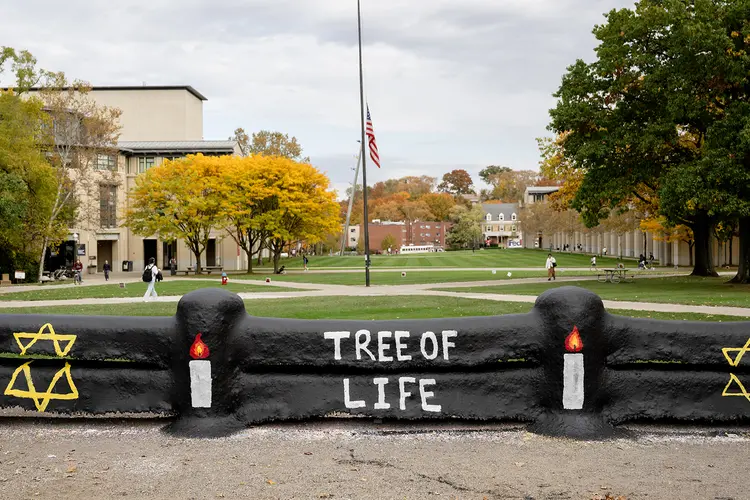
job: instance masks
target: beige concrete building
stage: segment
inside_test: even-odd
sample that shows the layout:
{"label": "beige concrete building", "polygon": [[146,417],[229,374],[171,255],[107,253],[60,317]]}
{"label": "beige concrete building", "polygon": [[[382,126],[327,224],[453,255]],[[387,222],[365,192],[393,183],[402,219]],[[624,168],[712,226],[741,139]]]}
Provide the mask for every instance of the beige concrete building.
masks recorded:
{"label": "beige concrete building", "polygon": [[[49,253],[45,267],[49,270],[73,263],[75,254],[90,272],[102,272],[105,261],[109,262],[114,273],[128,272],[139,273],[152,256],[160,267],[167,268],[171,259],[175,257],[179,270],[195,265],[195,258],[183,241],[167,242],[160,240],[157,235],[142,237],[122,226],[122,219],[127,208],[127,194],[134,185],[138,175],[168,159],[178,158],[189,154],[222,155],[240,154],[236,141],[203,140],[203,103],[207,99],[190,86],[144,87],[94,87],[91,94],[98,104],[119,108],[122,112],[120,120],[121,132],[117,155],[99,155],[96,168],[101,171],[98,200],[86,200],[81,204],[99,210],[99,216],[86,218],[87,222],[71,229],[68,241]],[[232,239],[221,231],[215,231],[202,258],[202,266],[223,266],[225,270],[247,269],[246,258]]]}

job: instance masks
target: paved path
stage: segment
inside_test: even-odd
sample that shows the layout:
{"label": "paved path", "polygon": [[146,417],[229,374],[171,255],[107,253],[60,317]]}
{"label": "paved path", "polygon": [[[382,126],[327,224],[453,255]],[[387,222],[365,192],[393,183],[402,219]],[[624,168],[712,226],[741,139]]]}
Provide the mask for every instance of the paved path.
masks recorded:
{"label": "paved path", "polygon": [[748,499],[746,464],[750,463],[750,440],[746,428],[706,429],[669,429],[661,427],[630,427],[631,437],[602,442],[582,442],[532,435],[519,426],[507,425],[409,423],[404,425],[330,420],[318,423],[269,424],[251,428],[224,439],[177,439],[160,432],[161,422],[92,422],[19,421],[0,427],[0,498],[83,499],[282,499],[370,499],[383,500],[464,499],[569,500],[625,497],[629,500],[650,499]]}
{"label": "paved path", "polygon": [[[360,297],[375,296],[436,296],[510,302],[534,303],[537,296],[525,295],[482,293],[471,293],[435,290],[430,288],[454,287],[463,285],[454,283],[425,285],[375,286],[369,288],[338,285],[326,285],[284,282],[268,284],[269,288],[278,287],[296,288],[300,291],[238,293],[240,297],[246,300],[315,297],[356,296]],[[689,312],[705,314],[744,317],[750,317],[750,308],[744,308],[724,306],[708,306],[604,300],[605,308],[612,310],[632,310],[683,313]],[[0,311],[4,308],[50,307],[55,306],[142,303],[142,297],[123,297],[121,298],[97,298],[58,300],[20,301],[0,301]],[[161,296],[151,302],[163,302],[172,303],[180,301],[181,296]],[[535,282],[528,280],[514,280],[520,282]],[[479,282],[476,286],[482,286],[483,282]],[[497,284],[495,281],[488,284]]]}
{"label": "paved path", "polygon": [[[299,291],[238,293],[244,299],[276,299],[310,297],[361,296],[437,296],[509,302],[535,303],[536,296],[528,295],[481,293],[435,290],[439,288],[467,288],[487,286],[508,286],[532,283],[545,283],[548,279],[541,277],[467,282],[391,285],[380,285],[367,288],[359,286],[304,283],[284,281],[274,281],[267,283],[261,280],[242,280],[249,284],[266,286],[270,289],[277,288],[295,289]],[[604,300],[605,308],[613,310],[631,310],[682,313],[688,312],[715,315],[750,317],[750,308],[723,306],[708,306],[642,302]],[[94,298],[59,300],[20,301],[12,300],[0,300],[0,311],[4,308],[21,308],[78,305],[122,304],[143,302],[141,297],[119,297],[117,298]],[[53,288],[69,288],[76,285],[35,285],[2,289],[7,293],[30,291]],[[80,286],[92,286],[104,284],[103,276],[93,275]],[[596,281],[596,276],[582,277],[559,277],[557,282],[582,281]],[[179,278],[183,280],[220,281],[219,277],[206,276]],[[140,283],[140,276],[129,276],[124,279],[112,279],[111,282]],[[179,301],[180,296],[161,296],[153,302],[164,302],[171,303]],[[640,278],[653,278],[666,276],[646,274]],[[720,273],[724,275],[731,275],[735,273]]]}

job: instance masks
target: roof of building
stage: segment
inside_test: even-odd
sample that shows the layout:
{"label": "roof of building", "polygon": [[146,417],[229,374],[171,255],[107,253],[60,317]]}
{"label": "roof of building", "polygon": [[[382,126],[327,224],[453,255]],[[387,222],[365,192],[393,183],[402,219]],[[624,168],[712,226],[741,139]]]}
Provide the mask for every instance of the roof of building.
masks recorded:
{"label": "roof of building", "polygon": [[515,203],[489,204],[486,203],[482,204],[483,214],[491,214],[493,222],[500,220],[499,216],[502,212],[505,221],[512,221],[512,215],[516,213],[517,217],[519,213],[519,205]]}
{"label": "roof of building", "polygon": [[156,85],[152,86],[148,85],[144,85],[140,86],[92,86],[92,91],[120,91],[127,90],[125,91],[148,90],[185,90],[193,95],[201,101],[206,101],[207,98],[190,85]]}
{"label": "roof of building", "polygon": [[200,141],[122,141],[118,143],[118,147],[122,152],[137,153],[190,153],[209,152],[213,153],[220,152],[233,153],[237,143],[232,140],[202,140]]}
{"label": "roof of building", "polygon": [[[91,91],[125,91],[148,90],[184,90],[190,93],[201,101],[207,101],[207,98],[190,85],[157,85],[153,86],[145,85],[138,86],[135,85],[131,86],[92,86]],[[39,91],[40,87],[31,87],[30,91]],[[6,87],[1,90],[8,90],[13,87]],[[67,90],[69,88],[63,88],[63,90]]]}
{"label": "roof of building", "polygon": [[559,190],[561,186],[531,186],[526,189],[526,193],[537,194],[547,194],[555,192]]}

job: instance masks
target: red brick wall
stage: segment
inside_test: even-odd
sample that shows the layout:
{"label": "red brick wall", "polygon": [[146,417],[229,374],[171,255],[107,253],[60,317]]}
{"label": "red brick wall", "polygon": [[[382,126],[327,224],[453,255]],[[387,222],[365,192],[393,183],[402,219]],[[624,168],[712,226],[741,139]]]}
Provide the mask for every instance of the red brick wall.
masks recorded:
{"label": "red brick wall", "polygon": [[[446,234],[452,225],[450,222],[426,222],[422,221],[404,225],[393,225],[369,224],[370,251],[380,251],[383,239],[389,234],[393,236],[395,241],[394,250],[396,250],[403,245],[425,245],[432,244],[436,246],[445,247]],[[360,238],[365,237],[360,234]]]}
{"label": "red brick wall", "polygon": [[[382,242],[388,234],[392,235],[395,241],[394,250],[399,249],[404,243],[406,235],[405,231],[406,227],[405,225],[391,225],[369,224],[369,239],[371,252],[380,251]],[[360,234],[360,238],[364,238],[364,234]]]}

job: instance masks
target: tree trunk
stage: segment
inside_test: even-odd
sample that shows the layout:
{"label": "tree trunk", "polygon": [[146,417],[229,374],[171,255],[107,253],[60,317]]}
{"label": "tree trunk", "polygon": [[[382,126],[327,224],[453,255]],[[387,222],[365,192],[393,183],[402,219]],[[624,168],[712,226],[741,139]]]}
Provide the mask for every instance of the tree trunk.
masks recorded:
{"label": "tree trunk", "polygon": [[38,274],[38,282],[42,282],[43,273],[46,254],[47,250],[48,238],[46,235],[43,239],[43,244],[42,248]]}
{"label": "tree trunk", "polygon": [[732,267],[733,261],[733,242],[734,236],[731,236],[729,240],[728,251],[728,265]]}
{"label": "tree trunk", "polygon": [[278,273],[279,268],[279,264],[281,251],[277,251],[275,248],[273,251],[273,262],[274,274]]}
{"label": "tree trunk", "polygon": [[714,270],[711,239],[712,231],[712,223],[707,214],[702,213],[697,216],[693,225],[695,257],[693,270],[691,276],[708,276],[715,277],[719,274]]}
{"label": "tree trunk", "polygon": [[[741,217],[739,221],[739,238],[740,242],[739,255],[739,266],[737,274],[730,282],[740,284],[750,284],[750,217]],[[730,241],[730,250],[731,248],[731,239]]]}
{"label": "tree trunk", "polygon": [[195,275],[197,275],[202,274],[201,261],[201,256],[202,252],[198,249],[197,245],[191,248],[192,251],[196,259],[195,270]]}
{"label": "tree trunk", "polygon": [[247,274],[252,274],[253,272],[253,264],[254,256],[252,252],[247,252],[249,251],[245,250],[247,257],[248,261],[248,265]]}

